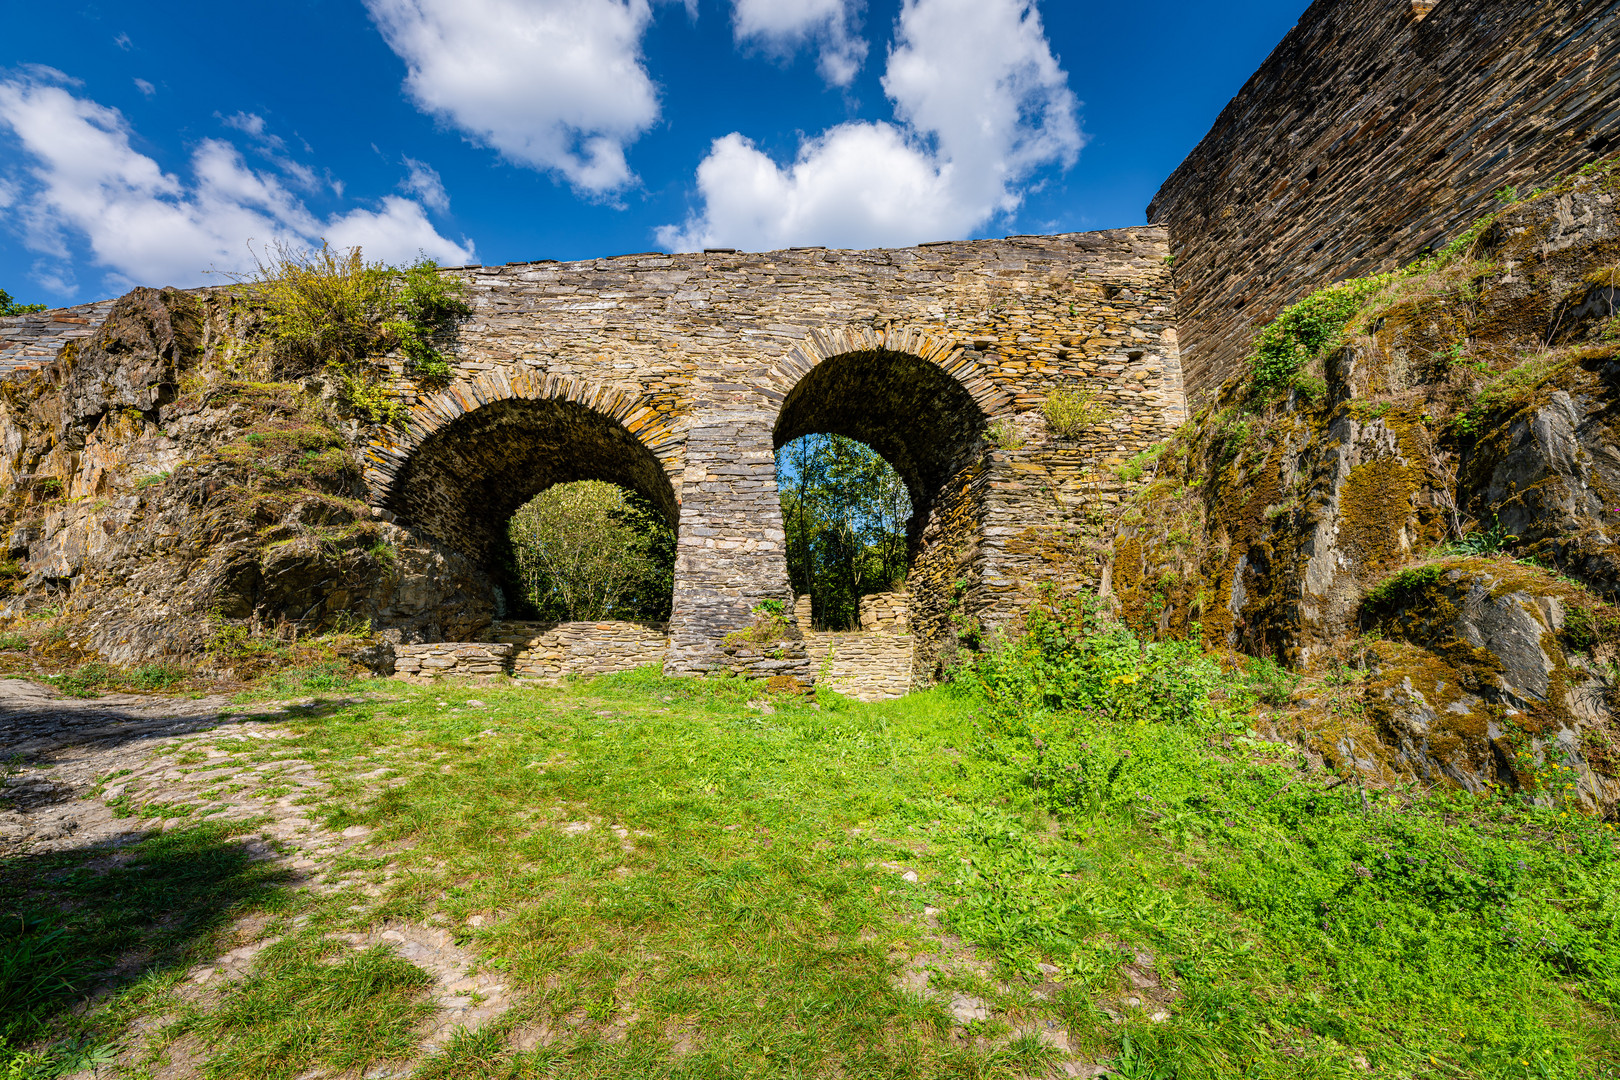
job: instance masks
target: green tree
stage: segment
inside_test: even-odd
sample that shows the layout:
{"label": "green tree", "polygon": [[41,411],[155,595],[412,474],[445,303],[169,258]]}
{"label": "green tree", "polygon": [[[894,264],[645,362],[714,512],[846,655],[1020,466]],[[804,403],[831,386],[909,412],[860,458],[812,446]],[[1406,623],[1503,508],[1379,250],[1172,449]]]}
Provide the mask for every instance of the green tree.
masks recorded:
{"label": "green tree", "polygon": [[0,317],[8,317],[47,310],[47,305],[42,303],[21,304],[15,301],[10,294],[3,289],[0,289]]}
{"label": "green tree", "polygon": [[795,594],[811,596],[814,619],[821,625],[842,630],[857,625],[860,597],[891,588],[903,580],[907,568],[908,528],[913,508],[904,482],[883,458],[863,443],[839,435],[807,435],[779,449],[777,456],[779,490],[782,501],[790,579]]}
{"label": "green tree", "polygon": [[625,619],[668,619],[671,598],[675,547],[674,533],[660,513],[644,498],[606,481],[584,481],[553,486],[527,503],[513,517],[508,530],[516,571],[526,599],[540,618],[560,620]]}

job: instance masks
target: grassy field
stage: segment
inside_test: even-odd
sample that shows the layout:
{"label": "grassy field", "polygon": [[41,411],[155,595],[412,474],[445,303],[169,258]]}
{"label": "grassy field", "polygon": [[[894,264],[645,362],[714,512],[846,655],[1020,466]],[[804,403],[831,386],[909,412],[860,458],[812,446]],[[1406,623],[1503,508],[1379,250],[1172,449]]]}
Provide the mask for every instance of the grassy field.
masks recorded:
{"label": "grassy field", "polygon": [[[0,862],[0,1032],[0,1078],[65,1074],[242,1077],[993,1077],[1093,1075],[1095,1062],[1124,1077],[1619,1077],[1620,859],[1613,828],[1547,800],[1367,788],[1311,769],[1292,750],[1246,737],[1242,685],[1203,657],[1131,645],[1093,650],[1087,681],[1054,700],[1033,645],[1023,667],[883,704],[766,698],[755,685],[630,673],[561,689],[325,683],[253,756],[311,763],[323,786],[297,804],[327,831],[370,829],[313,887],[243,845],[257,824],[187,819],[137,844],[112,868],[79,851]],[[421,1051],[421,1033],[434,1011],[427,972],[374,935],[394,926],[438,927],[508,994],[489,1022]],[[252,940],[263,944],[242,977],[199,994],[185,976],[196,965]],[[120,811],[140,818],[159,811],[125,800]]]}

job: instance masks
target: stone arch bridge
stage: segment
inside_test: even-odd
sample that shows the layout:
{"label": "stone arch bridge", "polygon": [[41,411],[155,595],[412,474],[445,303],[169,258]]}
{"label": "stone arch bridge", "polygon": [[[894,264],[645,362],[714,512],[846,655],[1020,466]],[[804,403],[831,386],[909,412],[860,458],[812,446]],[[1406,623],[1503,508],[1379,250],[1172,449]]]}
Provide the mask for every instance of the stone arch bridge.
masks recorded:
{"label": "stone arch bridge", "polygon": [[[451,268],[471,286],[475,313],[456,331],[451,381],[431,394],[397,378],[407,417],[365,447],[367,493],[376,514],[464,553],[495,578],[501,536],[513,511],[551,484],[586,479],[614,481],[645,494],[677,529],[678,551],[667,648],[630,628],[572,626],[570,641],[605,634],[639,662],[661,653],[670,674],[746,666],[759,673],[781,659],[804,677],[805,653],[741,662],[725,636],[748,625],[760,599],[791,600],[773,451],[811,432],[846,435],[876,448],[906,481],[913,504],[907,596],[873,603],[872,620],[910,632],[883,646],[887,684],[917,682],[932,676],[958,645],[1016,621],[1045,580],[1072,586],[1096,578],[1108,512],[1127,487],[1108,467],[1160,441],[1185,419],[1166,234],[1159,226],[1112,231],[935,244],[879,252],[800,249],[762,253],[645,254],[578,262]],[[109,302],[0,321],[0,373],[44,364],[66,341],[88,337],[108,316]],[[1092,392],[1105,411],[1076,439],[1055,439],[1040,414],[1052,390]],[[850,650],[875,656],[870,640]]]}
{"label": "stone arch bridge", "polygon": [[[367,447],[367,483],[377,511],[487,562],[512,511],[553,483],[598,478],[636,489],[664,511],[679,534],[667,672],[694,672],[725,667],[724,635],[747,625],[760,599],[790,600],[773,451],[806,433],[838,433],[870,444],[898,470],[912,497],[910,593],[915,673],[924,678],[954,649],[958,634],[987,632],[1016,619],[1044,579],[1074,583],[1096,573],[1101,516],[1124,487],[1105,467],[1159,441],[1185,419],[1165,233],[1142,229],[938,244],[880,252],[801,249],[763,253],[646,254],[579,262],[457,268],[471,286],[476,314],[460,328],[451,384],[417,396],[403,380],[408,419]],[[1093,390],[1108,411],[1085,436],[1065,442],[1048,433],[1039,410],[1052,389]]]}

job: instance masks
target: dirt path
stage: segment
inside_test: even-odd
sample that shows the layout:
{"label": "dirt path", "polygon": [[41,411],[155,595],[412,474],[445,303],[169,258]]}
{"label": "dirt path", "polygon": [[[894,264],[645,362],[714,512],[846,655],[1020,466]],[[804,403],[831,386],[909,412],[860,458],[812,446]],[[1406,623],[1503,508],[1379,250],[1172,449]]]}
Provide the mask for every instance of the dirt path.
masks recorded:
{"label": "dirt path", "polygon": [[[366,845],[370,830],[359,826],[334,833],[310,819],[303,802],[327,788],[309,760],[264,752],[288,736],[287,721],[310,713],[313,700],[236,707],[220,696],[186,699],[113,694],[90,700],[59,697],[52,688],[23,680],[0,680],[0,759],[5,771],[0,793],[0,858],[77,851],[93,866],[118,865],[124,848],[164,830],[209,821],[255,821],[242,843],[254,859],[280,864],[291,887],[331,892],[358,883],[351,875],[330,872],[336,857]],[[475,1030],[506,1009],[511,996],[501,980],[473,972],[474,958],[456,945],[443,927],[387,923],[344,939],[357,950],[383,942],[434,977],[432,996],[439,1012],[421,1034],[424,1055],[442,1045],[459,1028]],[[247,974],[267,940],[256,940],[255,926],[238,927],[237,946],[186,975],[198,992],[214,991]],[[153,1073],[168,1080],[198,1075],[189,1054],[181,1052]],[[138,1037],[118,1055],[126,1067],[147,1057]],[[376,896],[393,873],[385,870],[361,889]],[[369,1076],[408,1075],[410,1067],[374,1071]],[[322,701],[323,709],[351,702]]]}

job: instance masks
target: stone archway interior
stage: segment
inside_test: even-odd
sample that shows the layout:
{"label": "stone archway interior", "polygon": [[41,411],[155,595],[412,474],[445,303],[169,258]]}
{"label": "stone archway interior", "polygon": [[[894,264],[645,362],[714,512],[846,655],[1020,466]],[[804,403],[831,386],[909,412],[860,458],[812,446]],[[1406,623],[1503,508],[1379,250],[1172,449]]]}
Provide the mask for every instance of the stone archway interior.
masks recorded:
{"label": "stone archway interior", "polygon": [[807,434],[840,434],[867,444],[889,463],[905,482],[913,505],[912,541],[915,545],[945,484],[978,455],[986,419],[981,409],[961,384],[927,361],[905,353],[876,351],[843,354],[823,361],[807,374],[785,398],[773,437],[777,449]]}
{"label": "stone archway interior", "polygon": [[487,404],[454,420],[424,440],[404,468],[386,507],[413,527],[470,556],[487,569],[502,547],[508,522],[519,507],[552,485],[583,480],[604,480],[639,492],[665,515],[672,528],[678,525],[679,505],[674,491],[657,458],[618,422],[582,405],[561,400],[509,399]]}

